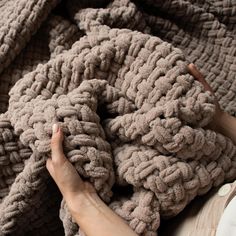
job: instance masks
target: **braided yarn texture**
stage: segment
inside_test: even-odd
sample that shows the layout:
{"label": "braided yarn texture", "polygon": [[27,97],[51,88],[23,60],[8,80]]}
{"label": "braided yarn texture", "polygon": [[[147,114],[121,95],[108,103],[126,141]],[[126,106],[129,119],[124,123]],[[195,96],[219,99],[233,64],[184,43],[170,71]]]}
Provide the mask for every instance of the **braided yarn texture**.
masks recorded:
{"label": "braided yarn texture", "polygon": [[63,145],[65,154],[81,176],[93,185],[101,198],[119,215],[123,218],[138,235],[149,236],[156,236],[162,219],[173,217],[180,213],[190,201],[222,183],[236,178],[236,147],[230,139],[207,128],[215,112],[214,96],[187,72],[187,66],[191,61],[198,66],[213,89],[222,109],[233,115],[236,115],[236,36],[235,1],[210,1],[152,0],[77,1],[73,0],[63,1],[45,0],[9,1],[0,2],[1,15],[0,24],[0,127],[0,235],[61,235],[74,236],[80,234],[80,230],[73,220],[65,203],[45,167],[46,160],[50,155],[51,128],[54,123],[59,123],[65,135]]}

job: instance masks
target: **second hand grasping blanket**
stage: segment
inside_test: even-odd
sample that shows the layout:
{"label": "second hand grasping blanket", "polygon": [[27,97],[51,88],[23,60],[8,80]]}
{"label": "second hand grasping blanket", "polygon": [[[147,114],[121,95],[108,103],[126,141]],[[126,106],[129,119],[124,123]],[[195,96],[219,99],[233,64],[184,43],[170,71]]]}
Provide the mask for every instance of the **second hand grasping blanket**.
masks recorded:
{"label": "second hand grasping blanket", "polygon": [[236,148],[230,140],[220,134],[206,128],[215,111],[214,98],[187,71],[187,64],[192,61],[206,74],[206,78],[213,88],[222,108],[233,115],[236,111],[235,50],[235,15],[236,4],[232,2],[225,6],[223,1],[205,3],[179,0],[171,1],[152,0],[146,1],[115,0],[110,2],[104,1],[62,1],[56,10],[51,11],[59,2],[40,0],[14,0],[1,3],[0,38],[1,84],[0,147],[0,235],[64,235],[78,235],[78,227],[72,220],[67,208],[45,168],[45,160],[50,154],[51,124],[59,122],[65,134],[64,147],[65,154],[74,165],[81,176],[92,183],[103,200],[118,214],[140,235],[156,235],[160,222],[160,217],[171,217],[177,215],[195,196],[203,194],[227,180],[233,180],[236,176]]}

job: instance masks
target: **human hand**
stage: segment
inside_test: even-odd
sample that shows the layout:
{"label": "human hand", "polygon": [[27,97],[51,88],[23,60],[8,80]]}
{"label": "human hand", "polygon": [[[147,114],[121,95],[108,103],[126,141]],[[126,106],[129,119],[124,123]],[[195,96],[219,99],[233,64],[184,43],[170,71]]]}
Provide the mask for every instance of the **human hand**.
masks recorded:
{"label": "human hand", "polygon": [[81,230],[88,236],[111,236],[109,235],[118,236],[122,235],[131,236],[137,236],[137,234],[128,226],[126,222],[117,215],[100,199],[92,185],[82,180],[73,165],[68,161],[63,152],[62,141],[63,143],[63,132],[57,124],[53,126],[53,133],[51,141],[51,148],[52,152],[51,158],[47,159],[46,166],[50,174],[59,188],[65,200],[71,214],[74,219],[80,227]]}
{"label": "human hand", "polygon": [[63,196],[72,215],[76,212],[80,210],[90,203],[87,202],[91,198],[98,198],[95,190],[92,185],[87,182],[84,182],[79,175],[75,168],[68,160],[65,156],[63,152],[63,148],[62,144],[63,140],[63,133],[61,129],[58,124],[53,124],[53,133],[51,141],[51,158],[48,158],[46,164],[47,169],[57,185]]}
{"label": "human hand", "polygon": [[211,130],[212,129],[216,131],[220,131],[218,129],[218,127],[222,125],[221,124],[223,121],[225,116],[225,112],[221,109],[217,99],[212,89],[205,79],[204,78],[200,71],[199,71],[193,63],[192,63],[188,65],[188,70],[191,75],[203,85],[206,91],[210,91],[213,96],[214,96],[215,100],[215,106],[216,108],[214,116],[211,122],[208,126]]}

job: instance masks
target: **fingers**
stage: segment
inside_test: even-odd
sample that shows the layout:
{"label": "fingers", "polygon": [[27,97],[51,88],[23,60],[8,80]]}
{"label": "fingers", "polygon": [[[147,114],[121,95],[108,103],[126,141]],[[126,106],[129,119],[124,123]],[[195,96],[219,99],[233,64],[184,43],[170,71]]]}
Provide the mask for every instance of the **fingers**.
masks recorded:
{"label": "fingers", "polygon": [[205,90],[209,91],[213,93],[213,91],[209,84],[207,82],[204,78],[200,71],[199,71],[193,63],[192,63],[188,65],[188,70],[191,75],[200,82],[202,83],[205,89]]}
{"label": "fingers", "polygon": [[48,170],[50,174],[54,179],[55,181],[55,171],[54,167],[56,167],[56,170],[60,169],[65,161],[67,161],[67,160],[63,152],[62,142],[63,140],[63,133],[58,124],[54,124],[52,128],[52,132],[51,145],[51,158],[48,158],[46,163],[46,167]]}
{"label": "fingers", "polygon": [[53,133],[52,135],[51,142],[51,146],[52,162],[56,164],[61,164],[65,162],[66,160],[66,158],[63,152],[63,148],[62,144],[63,138],[63,133],[61,129],[58,124],[54,124],[52,128]]}
{"label": "fingers", "polygon": [[210,91],[214,97],[215,98],[216,112],[219,116],[219,112],[222,112],[220,106],[214,93],[214,92],[210,86],[204,78],[203,76],[193,63],[192,63],[188,65],[188,70],[191,75],[201,83],[203,84],[204,88],[206,91]]}
{"label": "fingers", "polygon": [[64,197],[72,196],[80,192],[84,189],[84,184],[77,171],[73,165],[69,162],[64,154],[62,142],[63,142],[63,133],[59,126],[60,125],[54,124],[52,128],[53,134],[52,133],[51,144],[51,158],[48,158],[46,163],[46,167],[52,177],[59,188]]}

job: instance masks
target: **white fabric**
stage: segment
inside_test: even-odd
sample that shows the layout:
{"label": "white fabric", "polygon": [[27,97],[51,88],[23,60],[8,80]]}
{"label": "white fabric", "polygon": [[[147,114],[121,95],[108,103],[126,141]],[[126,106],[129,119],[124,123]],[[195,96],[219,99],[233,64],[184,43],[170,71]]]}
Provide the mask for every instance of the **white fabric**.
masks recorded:
{"label": "white fabric", "polygon": [[236,195],[229,203],[225,209],[222,215],[217,228],[216,235],[217,236],[236,236]]}

